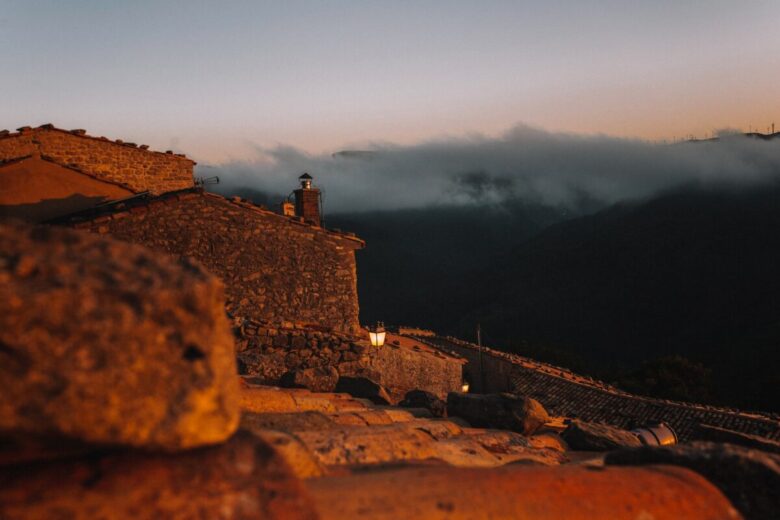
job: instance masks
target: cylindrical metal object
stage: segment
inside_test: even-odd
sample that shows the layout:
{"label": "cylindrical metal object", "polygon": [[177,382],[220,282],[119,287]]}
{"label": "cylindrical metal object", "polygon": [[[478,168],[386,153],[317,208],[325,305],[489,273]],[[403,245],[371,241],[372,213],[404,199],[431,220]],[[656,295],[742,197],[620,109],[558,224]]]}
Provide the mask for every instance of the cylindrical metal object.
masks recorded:
{"label": "cylindrical metal object", "polygon": [[677,444],[678,438],[673,429],[668,425],[662,422],[654,425],[638,428],[630,431],[637,436],[644,445],[655,446],[672,445]]}

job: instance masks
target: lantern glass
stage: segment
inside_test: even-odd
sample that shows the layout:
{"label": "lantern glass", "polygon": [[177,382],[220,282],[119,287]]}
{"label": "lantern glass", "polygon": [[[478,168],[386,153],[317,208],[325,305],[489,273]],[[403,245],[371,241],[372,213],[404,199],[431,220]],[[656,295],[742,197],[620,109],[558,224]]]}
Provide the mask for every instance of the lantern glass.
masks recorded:
{"label": "lantern glass", "polygon": [[369,335],[370,341],[372,346],[377,347],[383,346],[385,342],[386,332],[383,325],[380,321],[375,327],[369,328]]}
{"label": "lantern glass", "polygon": [[470,384],[467,382],[463,382],[462,387],[462,391],[463,393],[467,393],[469,392]]}
{"label": "lantern glass", "polygon": [[383,331],[370,331],[369,333],[371,345],[376,347],[380,347],[384,345],[386,333]]}

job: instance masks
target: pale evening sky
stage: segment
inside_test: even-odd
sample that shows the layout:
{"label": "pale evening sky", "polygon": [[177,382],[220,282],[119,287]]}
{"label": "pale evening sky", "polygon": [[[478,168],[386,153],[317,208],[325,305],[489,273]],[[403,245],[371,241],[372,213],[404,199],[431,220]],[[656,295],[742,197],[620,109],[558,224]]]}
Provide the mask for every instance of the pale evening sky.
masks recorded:
{"label": "pale evening sky", "polygon": [[548,130],[658,139],[728,127],[765,129],[774,119],[780,128],[780,2],[775,0],[607,1],[574,0],[546,1],[230,1],[0,0],[0,129],[50,122],[65,128],[86,128],[90,133],[148,144],[157,149],[174,148],[208,164],[251,158],[256,148],[288,144],[315,154],[380,142],[411,144],[428,139],[477,133],[495,136],[520,122]]}

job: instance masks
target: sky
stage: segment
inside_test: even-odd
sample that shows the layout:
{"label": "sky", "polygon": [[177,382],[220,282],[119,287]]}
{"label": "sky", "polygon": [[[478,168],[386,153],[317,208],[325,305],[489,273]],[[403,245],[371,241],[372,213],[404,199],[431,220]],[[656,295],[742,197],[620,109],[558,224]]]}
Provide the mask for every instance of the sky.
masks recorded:
{"label": "sky", "polygon": [[780,128],[780,4],[777,0],[603,1],[578,0],[514,1],[254,1],[0,0],[0,129],[48,123],[189,154],[204,166],[275,161],[274,152],[291,147],[301,153],[324,156],[339,150],[392,146],[414,147],[451,140],[502,139],[520,124],[554,135],[603,135],[634,140],[655,140],[707,135],[719,128],[765,129],[775,120]]}

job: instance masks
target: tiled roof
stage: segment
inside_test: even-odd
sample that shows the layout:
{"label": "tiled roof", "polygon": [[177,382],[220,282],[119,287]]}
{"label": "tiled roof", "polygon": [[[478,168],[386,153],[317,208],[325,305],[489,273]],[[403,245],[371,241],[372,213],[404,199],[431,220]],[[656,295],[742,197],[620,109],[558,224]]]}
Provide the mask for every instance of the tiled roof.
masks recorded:
{"label": "tiled roof", "polygon": [[[512,365],[511,380],[512,392],[533,397],[542,403],[552,414],[609,424],[621,428],[630,428],[652,422],[663,421],[672,426],[682,441],[693,439],[699,424],[718,426],[739,432],[753,434],[772,439],[780,439],[780,418],[775,414],[742,411],[735,409],[645,397],[631,394],[603,382],[576,374],[567,369],[535,361],[528,358],[483,347],[483,355],[501,359]],[[466,349],[477,351],[479,346],[453,338],[416,338],[422,342],[450,351]]]}
{"label": "tiled roof", "polygon": [[426,410],[377,405],[345,394],[312,392],[302,389],[286,389],[255,385],[245,378],[241,390],[243,415],[240,425],[270,443],[311,493],[322,519],[363,518],[636,518],[636,510],[655,518],[738,518],[737,514],[716,488],[694,472],[681,468],[648,468],[606,467],[600,462],[601,454],[568,452],[564,443],[550,442],[557,437],[549,432],[528,437],[512,431],[469,427],[459,418],[432,418]]}
{"label": "tiled roof", "polygon": [[132,192],[137,192],[137,190],[125,183],[99,176],[81,169],[73,165],[63,163],[45,155],[27,155],[24,156],[4,161],[0,160],[0,168],[8,166],[32,159],[39,159],[65,169],[70,170],[93,179],[97,181],[118,186]]}

